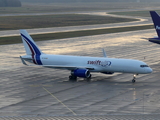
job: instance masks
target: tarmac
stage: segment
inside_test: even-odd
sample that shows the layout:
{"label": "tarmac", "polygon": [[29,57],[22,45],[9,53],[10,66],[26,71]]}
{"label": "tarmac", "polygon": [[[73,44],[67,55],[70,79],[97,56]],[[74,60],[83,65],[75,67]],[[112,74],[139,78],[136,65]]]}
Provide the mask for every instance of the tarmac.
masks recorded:
{"label": "tarmac", "polygon": [[53,119],[57,119],[80,120],[78,119],[97,120],[105,119],[112,120],[145,120],[160,119],[160,81],[159,77],[160,65],[159,61],[160,57],[160,46],[156,44],[151,43],[146,40],[140,39],[145,36],[146,38],[156,36],[155,30],[144,30],[142,31],[126,32],[122,33],[106,34],[101,35],[80,37],[46,41],[36,42],[37,44],[44,53],[51,54],[77,55],[84,56],[94,56],[103,57],[102,48],[106,50],[108,57],[134,59],[141,60],[145,62],[153,69],[153,73],[149,74],[138,75],[135,83],[131,82],[133,75],[131,74],[116,73],[112,75],[107,75],[99,73],[93,73],[91,82],[84,81],[82,78],[78,78],[78,82],[72,82],[68,81],[68,76],[70,75],[70,71],[38,67],[30,67],[24,66],[19,58],[20,55],[26,55],[22,44],[4,45],[0,46],[0,53],[2,57],[0,59],[0,74],[1,78],[0,83],[0,119],[22,120],[35,119],[40,120]]}

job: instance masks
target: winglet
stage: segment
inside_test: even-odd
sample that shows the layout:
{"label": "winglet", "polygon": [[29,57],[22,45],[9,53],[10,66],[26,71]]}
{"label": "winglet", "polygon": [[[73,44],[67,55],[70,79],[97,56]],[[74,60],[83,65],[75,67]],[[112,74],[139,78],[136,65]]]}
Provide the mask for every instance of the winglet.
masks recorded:
{"label": "winglet", "polygon": [[20,58],[23,64],[27,66],[29,65],[27,64],[26,63],[22,57],[20,55]]}
{"label": "winglet", "polygon": [[107,55],[104,49],[102,49],[103,53],[103,56],[106,57],[107,57]]}

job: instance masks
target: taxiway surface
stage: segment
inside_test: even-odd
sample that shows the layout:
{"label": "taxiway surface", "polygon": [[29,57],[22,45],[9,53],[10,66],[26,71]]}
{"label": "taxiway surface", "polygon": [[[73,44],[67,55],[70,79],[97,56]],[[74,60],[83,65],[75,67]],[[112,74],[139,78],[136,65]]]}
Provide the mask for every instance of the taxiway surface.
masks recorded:
{"label": "taxiway surface", "polygon": [[78,82],[68,82],[68,76],[70,75],[70,71],[36,67],[28,67],[23,65],[18,57],[25,54],[25,52],[22,44],[4,45],[0,47],[0,68],[0,116],[17,116],[38,115],[43,116],[80,115],[111,115],[116,114],[121,115],[132,114],[130,115],[141,114],[159,114],[160,110],[160,90],[159,69],[160,65],[159,60],[160,50],[160,46],[139,38],[146,37],[151,37],[156,36],[155,30],[142,30],[144,31],[129,32],[99,35],[55,40],[36,42],[43,52],[49,54],[58,54],[92,56],[102,56],[102,47],[106,50],[108,56],[118,58],[137,59],[146,62],[153,70],[153,74],[139,75],[137,78],[137,82],[133,84],[131,81],[133,74],[125,74],[117,73],[112,75],[96,74],[92,74],[92,82],[87,82],[80,78]]}

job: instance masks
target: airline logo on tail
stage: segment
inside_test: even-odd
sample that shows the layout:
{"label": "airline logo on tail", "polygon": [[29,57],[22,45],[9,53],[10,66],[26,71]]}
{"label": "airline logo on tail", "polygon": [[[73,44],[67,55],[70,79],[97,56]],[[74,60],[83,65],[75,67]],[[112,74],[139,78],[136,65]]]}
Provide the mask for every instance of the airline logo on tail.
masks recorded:
{"label": "airline logo on tail", "polygon": [[153,38],[145,38],[151,42],[158,44],[160,44],[160,16],[154,11],[150,11],[150,13],[154,26],[158,36]]}
{"label": "airline logo on tail", "polygon": [[160,16],[154,11],[150,11],[150,14],[155,27],[158,37],[160,38]]}
{"label": "airline logo on tail", "polygon": [[41,52],[40,51],[37,47],[31,40],[21,33],[21,35],[23,39],[27,44],[30,49],[30,50],[32,54],[33,63],[40,65],[42,65],[42,63],[40,59]]}
{"label": "airline logo on tail", "polygon": [[160,30],[160,28],[157,24],[156,26],[156,30]]}

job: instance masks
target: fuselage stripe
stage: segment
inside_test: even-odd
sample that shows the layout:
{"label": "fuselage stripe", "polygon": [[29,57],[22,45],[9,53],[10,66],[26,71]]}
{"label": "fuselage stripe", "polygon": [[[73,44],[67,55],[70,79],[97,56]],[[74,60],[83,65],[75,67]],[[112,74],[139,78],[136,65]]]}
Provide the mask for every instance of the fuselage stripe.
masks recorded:
{"label": "fuselage stripe", "polygon": [[26,39],[24,39],[28,45],[32,53],[32,55],[33,63],[37,64],[37,63],[34,56],[35,56],[35,53],[33,49]]}

